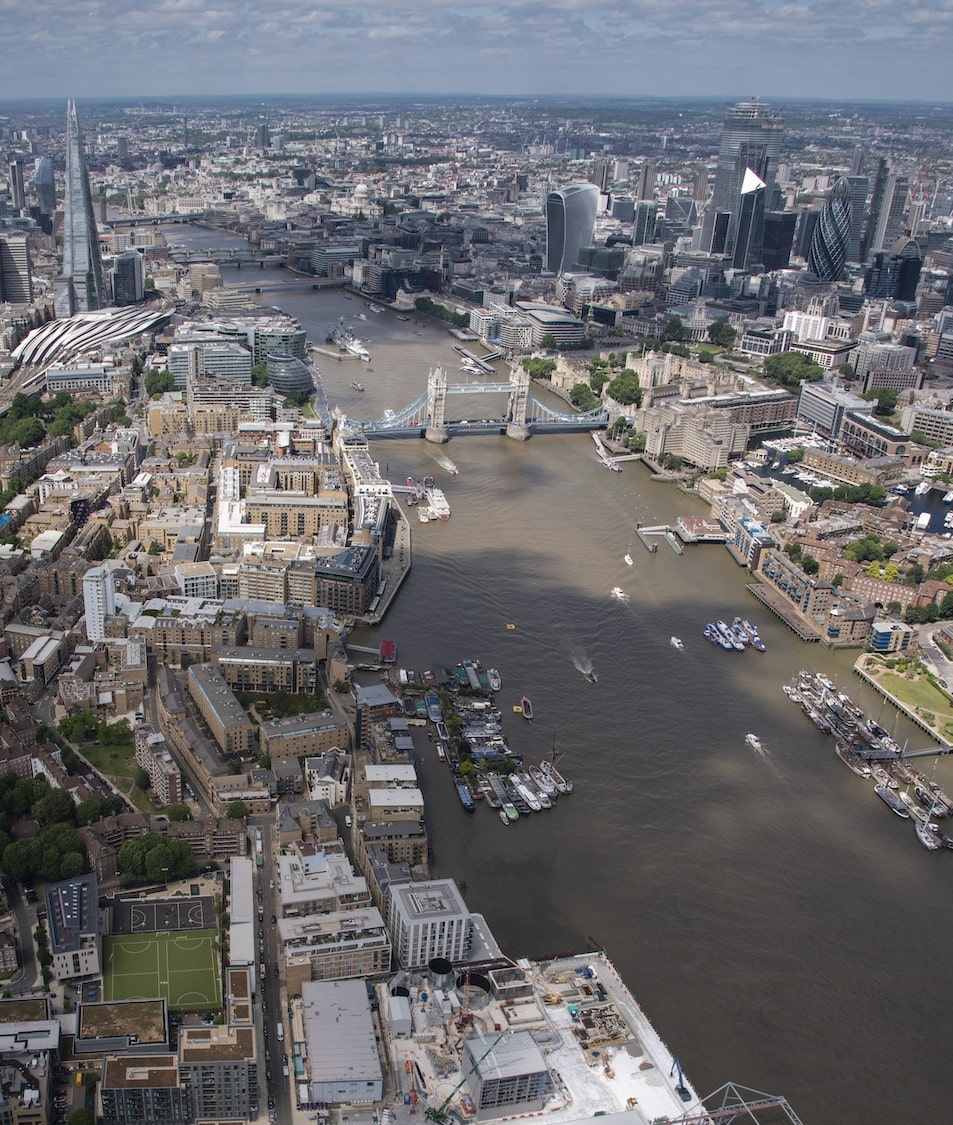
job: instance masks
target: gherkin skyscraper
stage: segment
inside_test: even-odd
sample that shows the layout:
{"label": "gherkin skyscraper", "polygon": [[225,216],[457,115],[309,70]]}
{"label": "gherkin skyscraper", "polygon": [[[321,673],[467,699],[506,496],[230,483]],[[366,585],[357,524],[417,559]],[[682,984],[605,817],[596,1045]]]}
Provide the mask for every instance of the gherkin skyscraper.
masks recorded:
{"label": "gherkin skyscraper", "polygon": [[75,103],[71,98],[68,102],[65,177],[63,262],[63,274],[71,291],[70,305],[72,311],[88,311],[104,307],[108,302],[85,154]]}
{"label": "gherkin skyscraper", "polygon": [[851,185],[846,177],[840,177],[831,189],[814,231],[808,258],[808,269],[824,282],[835,282],[840,280],[844,267],[850,235],[852,210]]}

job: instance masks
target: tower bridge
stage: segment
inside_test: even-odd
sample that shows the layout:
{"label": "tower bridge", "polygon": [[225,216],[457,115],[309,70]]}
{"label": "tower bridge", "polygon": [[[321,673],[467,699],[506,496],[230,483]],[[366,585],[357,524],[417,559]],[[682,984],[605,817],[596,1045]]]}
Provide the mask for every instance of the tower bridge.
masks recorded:
{"label": "tower bridge", "polygon": [[[585,413],[563,413],[543,404],[529,393],[530,375],[520,366],[513,367],[510,381],[450,383],[442,367],[438,366],[429,371],[427,390],[411,403],[399,410],[388,411],[383,418],[367,421],[348,419],[349,424],[362,431],[367,438],[421,437],[438,444],[446,442],[453,436],[484,433],[500,433],[517,440],[527,440],[533,433],[589,431],[606,428],[609,414],[603,406]],[[454,420],[448,418],[447,401],[449,395],[460,396],[506,395],[506,405],[502,414],[492,418]]]}

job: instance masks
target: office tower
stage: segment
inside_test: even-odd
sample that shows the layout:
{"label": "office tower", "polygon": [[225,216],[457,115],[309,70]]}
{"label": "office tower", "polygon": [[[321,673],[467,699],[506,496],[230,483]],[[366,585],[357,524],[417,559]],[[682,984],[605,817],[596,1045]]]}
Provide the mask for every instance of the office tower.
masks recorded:
{"label": "office tower", "polygon": [[121,163],[128,159],[128,138],[121,136],[117,138],[117,160]]}
{"label": "office tower", "polygon": [[33,300],[32,277],[32,267],[27,236],[10,232],[0,232],[0,301],[16,304],[28,304]]}
{"label": "office tower", "polygon": [[[737,260],[736,247],[740,217],[742,209],[750,213],[757,198],[741,199],[746,183],[750,186],[749,171],[762,183],[761,205],[776,181],[784,119],[760,102],[750,101],[735,105],[727,111],[722,132],[712,194],[704,216],[701,243],[702,249],[714,253],[723,253]],[[744,240],[752,256],[744,268],[759,261],[762,248],[758,241],[752,242],[750,222]]]}
{"label": "office tower", "polygon": [[922,253],[916,241],[909,238],[899,237],[888,251],[879,249],[872,250],[864,280],[864,292],[867,297],[913,302],[916,298],[916,292],[922,267]]}
{"label": "office tower", "polygon": [[255,134],[255,146],[263,151],[269,149],[271,145],[270,131],[267,124],[263,123],[257,126]]}
{"label": "office tower", "polygon": [[41,157],[35,161],[34,188],[37,197],[40,213],[45,216],[52,216],[56,209],[56,199],[54,175],[52,162],[49,157]]}
{"label": "office tower", "polygon": [[903,217],[906,209],[908,190],[908,178],[903,174],[891,172],[886,179],[882,201],[878,214],[870,249],[890,248],[903,232]]}
{"label": "office tower", "polygon": [[546,204],[547,242],[547,270],[559,274],[574,268],[580,249],[591,244],[599,196],[598,189],[592,184],[574,184],[548,193]]}
{"label": "office tower", "polygon": [[809,255],[815,229],[821,212],[810,210],[800,211],[795,234],[793,252],[795,256],[806,261]]}
{"label": "office tower", "polygon": [[118,306],[129,305],[142,300],[144,296],[144,269],[142,256],[137,250],[131,250],[115,257],[112,273],[113,303]]}
{"label": "office tower", "polygon": [[88,570],[83,577],[83,591],[87,638],[91,641],[106,640],[105,621],[107,616],[115,615],[116,603],[112,571],[101,565]]}
{"label": "office tower", "polygon": [[851,208],[850,225],[847,248],[847,261],[855,263],[862,261],[861,254],[863,235],[863,224],[869,181],[867,177],[862,175],[851,175],[846,178],[850,188]]}
{"label": "office tower", "polygon": [[694,199],[698,202],[704,202],[708,196],[708,172],[706,168],[701,168],[696,173],[694,183]]}
{"label": "office tower", "polygon": [[742,182],[735,225],[732,264],[735,269],[756,272],[763,271],[763,236],[766,184],[749,166]]}
{"label": "office tower", "polygon": [[861,176],[863,172],[863,167],[865,159],[866,153],[862,146],[855,146],[853,153],[851,166],[849,176],[854,177]]}
{"label": "office tower", "polygon": [[63,275],[70,290],[69,301],[71,311],[89,311],[104,307],[107,303],[100,249],[83,143],[75,104],[71,98],[68,104],[63,239]]}
{"label": "office tower", "polygon": [[654,241],[656,223],[657,207],[654,202],[644,201],[636,204],[633,226],[632,245],[639,246]]}
{"label": "office tower", "polygon": [[764,217],[763,252],[763,264],[767,272],[789,268],[790,258],[798,216],[795,211],[766,211]]}
{"label": "office tower", "polygon": [[611,217],[619,220],[623,222],[633,222],[635,215],[635,205],[632,197],[621,195],[614,195],[612,199],[611,210]]}
{"label": "office tower", "polygon": [[26,206],[22,160],[18,157],[9,164],[9,174],[11,203],[13,210],[22,212]]}
{"label": "office tower", "polygon": [[875,235],[884,199],[888,174],[888,168],[887,161],[881,157],[878,162],[872,185],[870,206],[862,240],[860,260],[866,262],[871,250],[880,246],[875,240]]}
{"label": "office tower", "polygon": [[656,176],[656,166],[654,162],[644,161],[640,169],[639,179],[636,194],[636,199],[641,201],[654,199],[654,192]]}
{"label": "office tower", "polygon": [[840,177],[829,191],[828,196],[815,228],[808,256],[808,269],[823,281],[832,283],[840,280],[846,259],[851,223],[851,187],[846,177]]}

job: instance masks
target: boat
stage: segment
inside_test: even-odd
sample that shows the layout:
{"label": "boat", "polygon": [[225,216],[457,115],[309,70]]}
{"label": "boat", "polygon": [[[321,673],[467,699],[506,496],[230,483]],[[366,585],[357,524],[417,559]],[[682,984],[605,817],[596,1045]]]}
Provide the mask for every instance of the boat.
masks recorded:
{"label": "boat", "polygon": [[467,812],[474,812],[476,806],[469,788],[465,781],[460,777],[455,780],[455,787],[461,803]]}
{"label": "boat", "polygon": [[861,759],[851,753],[848,747],[844,743],[838,742],[835,745],[835,752],[840,759],[858,776],[866,778],[871,776],[871,769],[869,765]]}
{"label": "boat", "polygon": [[431,517],[444,520],[451,518],[451,509],[442,490],[432,485],[425,489],[425,497],[428,501]]}
{"label": "boat", "polygon": [[945,504],[953,504],[953,490],[949,490],[944,496],[942,502]]}
{"label": "boat", "polygon": [[928,850],[935,851],[940,849],[943,845],[938,826],[929,821],[923,822],[917,819],[915,822],[915,829],[918,840]]}
{"label": "boat", "polygon": [[591,667],[588,669],[581,669],[583,675],[590,683],[594,683],[598,682],[598,677]]}
{"label": "boat", "polygon": [[674,648],[681,651],[684,647],[682,640],[676,636],[672,636],[670,639],[670,643]]}
{"label": "boat", "polygon": [[500,808],[498,814],[501,823],[507,826],[510,824],[510,818],[507,812],[502,808]]}
{"label": "boat", "polygon": [[628,551],[624,556],[623,560],[627,566],[633,566],[633,559],[630,553]]}
{"label": "boat", "polygon": [[748,746],[760,752],[763,748],[763,745],[758,736],[750,732],[745,735],[745,740]]}
{"label": "boat", "polygon": [[910,819],[910,814],[906,806],[898,794],[887,786],[882,784],[877,784],[874,789],[878,797],[899,817],[903,819]]}
{"label": "boat", "polygon": [[532,722],[534,717],[533,709],[531,701],[527,696],[523,695],[520,701],[520,709],[523,716],[526,720]]}
{"label": "boat", "polygon": [[890,771],[879,765],[872,768],[872,777],[878,785],[894,790],[898,789],[898,783],[889,772]]}
{"label": "boat", "polygon": [[431,518],[430,509],[425,507],[421,506],[418,509],[418,519],[420,523],[428,523]]}
{"label": "boat", "polygon": [[565,778],[556,768],[554,762],[544,761],[540,765],[541,772],[552,780],[559,795],[568,795],[572,793],[574,788],[573,783]]}
{"label": "boat", "polygon": [[520,795],[527,806],[531,811],[536,812],[542,811],[543,807],[536,793],[523,781],[517,776],[511,776],[511,787]]}
{"label": "boat", "polygon": [[757,629],[752,623],[745,619],[741,621],[741,626],[747,635],[751,646],[757,651],[762,652],[766,652],[766,647],[761,639]]}
{"label": "boat", "polygon": [[932,489],[932,482],[928,480],[923,480],[914,488],[914,494],[918,496],[924,495]]}
{"label": "boat", "polygon": [[929,818],[927,811],[906,791],[901,791],[897,794],[910,813],[912,817],[919,821],[926,822]]}
{"label": "boat", "polygon": [[443,716],[438,695],[434,692],[427,692],[425,695],[425,701],[427,708],[428,718],[435,724],[443,721]]}
{"label": "boat", "polygon": [[342,316],[337,324],[329,329],[328,341],[334,344],[343,351],[364,361],[369,362],[370,358],[369,353],[364,345],[345,324]]}
{"label": "boat", "polygon": [[361,393],[365,391],[365,386],[361,383],[357,381],[353,381],[350,385],[353,390]]}
{"label": "boat", "polygon": [[437,744],[437,753],[438,759],[442,762],[446,760],[446,752],[443,743],[439,742]]}
{"label": "boat", "polygon": [[554,801],[558,795],[558,789],[553,778],[545,773],[540,766],[530,765],[527,771],[531,779],[538,790],[544,793]]}
{"label": "boat", "polygon": [[502,682],[500,674],[498,670],[494,668],[488,668],[486,673],[489,685],[491,691],[500,691]]}
{"label": "boat", "polygon": [[491,784],[488,776],[484,776],[479,778],[477,782],[480,794],[486,801],[488,806],[495,809],[501,808],[501,800]]}

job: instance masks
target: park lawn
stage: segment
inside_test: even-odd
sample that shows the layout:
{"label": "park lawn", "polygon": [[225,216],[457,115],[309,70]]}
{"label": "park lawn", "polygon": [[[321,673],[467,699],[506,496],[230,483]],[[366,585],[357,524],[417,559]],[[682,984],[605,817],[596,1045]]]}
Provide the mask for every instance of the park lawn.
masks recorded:
{"label": "park lawn", "polygon": [[78,749],[84,758],[101,773],[142,812],[154,813],[157,807],[136,783],[135,778],[139,768],[135,758],[135,751],[133,743],[122,743],[114,745],[97,744],[81,744]]}
{"label": "park lawn", "polygon": [[953,699],[937,685],[929,675],[922,672],[914,674],[912,679],[902,672],[871,662],[867,670],[894,696],[916,712],[919,717],[945,738],[953,733]]}

